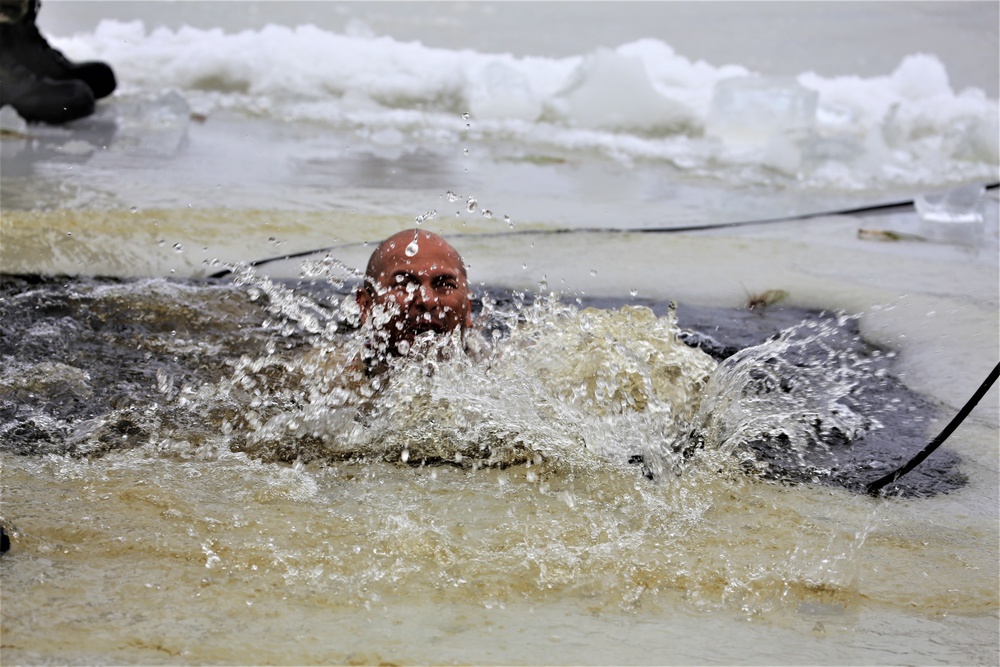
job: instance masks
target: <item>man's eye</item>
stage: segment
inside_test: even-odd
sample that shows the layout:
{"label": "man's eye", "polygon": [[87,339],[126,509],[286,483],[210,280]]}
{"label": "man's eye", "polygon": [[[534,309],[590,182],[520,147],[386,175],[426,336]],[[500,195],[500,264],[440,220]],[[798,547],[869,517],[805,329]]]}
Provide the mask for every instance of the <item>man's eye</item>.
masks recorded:
{"label": "man's eye", "polygon": [[404,275],[398,275],[394,277],[395,281],[395,285],[392,288],[398,291],[403,290],[409,292],[416,288],[418,284],[416,280],[411,276],[403,274]]}

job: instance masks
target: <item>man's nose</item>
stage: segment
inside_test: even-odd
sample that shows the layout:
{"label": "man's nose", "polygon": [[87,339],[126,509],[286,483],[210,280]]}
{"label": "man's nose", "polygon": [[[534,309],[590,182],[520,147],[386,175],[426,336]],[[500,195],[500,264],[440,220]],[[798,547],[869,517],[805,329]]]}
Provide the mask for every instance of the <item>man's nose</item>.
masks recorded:
{"label": "man's nose", "polygon": [[421,285],[414,293],[414,304],[423,306],[427,308],[431,308],[437,305],[438,299],[437,293],[431,286],[425,285]]}

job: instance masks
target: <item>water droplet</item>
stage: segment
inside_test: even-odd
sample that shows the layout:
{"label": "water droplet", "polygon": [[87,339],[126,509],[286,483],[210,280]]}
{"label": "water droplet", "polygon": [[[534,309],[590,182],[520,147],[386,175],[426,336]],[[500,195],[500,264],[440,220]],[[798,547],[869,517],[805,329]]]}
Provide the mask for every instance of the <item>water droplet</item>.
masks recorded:
{"label": "water droplet", "polygon": [[181,243],[175,243],[173,246],[174,251],[178,253],[183,252],[183,247]]}
{"label": "water droplet", "polygon": [[636,289],[630,289],[629,292],[630,296],[634,298],[637,297],[638,293],[638,290]]}
{"label": "water droplet", "polygon": [[467,112],[462,114],[462,118],[465,120],[469,120],[471,117],[469,113]]}
{"label": "water droplet", "polygon": [[464,148],[463,150],[463,154],[466,156],[467,156],[471,153],[470,152],[468,148]]}
{"label": "water droplet", "polygon": [[592,277],[596,277],[598,273],[596,269],[592,269],[590,270],[590,274]]}
{"label": "water droplet", "polygon": [[427,220],[432,219],[437,215],[437,210],[432,210],[420,215],[416,216],[415,221],[417,225],[422,223]]}
{"label": "water droplet", "polygon": [[490,219],[494,216],[493,215],[492,211],[488,209],[484,209],[481,213],[483,217]]}
{"label": "water droplet", "polygon": [[139,212],[139,208],[134,206],[129,209],[130,213],[135,214]]}
{"label": "water droplet", "polygon": [[404,251],[407,257],[412,257],[416,255],[419,250],[419,246],[416,238],[408,245],[407,245]]}
{"label": "water droplet", "polygon": [[72,233],[67,231],[66,236],[71,237],[72,235]]}
{"label": "water droplet", "polygon": [[527,270],[527,263],[522,263],[522,268],[523,270]]}
{"label": "water droplet", "polygon": [[511,216],[505,215],[504,215],[503,219],[506,224],[512,229],[515,227],[514,223],[510,217]]}
{"label": "water droplet", "polygon": [[449,190],[446,195],[448,202],[453,203],[459,200],[461,197],[455,193]]}
{"label": "water droplet", "polygon": [[467,201],[467,211],[470,213],[477,211],[478,203],[475,198],[470,196]]}
{"label": "water droplet", "polygon": [[166,243],[167,242],[163,239],[162,239],[158,241],[158,244],[160,247],[164,247]]}

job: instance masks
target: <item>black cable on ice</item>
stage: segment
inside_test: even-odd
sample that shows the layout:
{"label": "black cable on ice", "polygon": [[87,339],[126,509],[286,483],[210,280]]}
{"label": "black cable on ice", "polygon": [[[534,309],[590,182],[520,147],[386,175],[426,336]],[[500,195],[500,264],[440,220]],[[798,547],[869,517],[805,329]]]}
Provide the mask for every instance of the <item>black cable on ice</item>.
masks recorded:
{"label": "black cable on ice", "polygon": [[[801,221],[838,215],[854,215],[868,213],[878,213],[900,208],[913,206],[915,200],[910,199],[829,211],[751,220],[664,227],[618,228],[563,228],[548,230],[525,230],[476,234],[452,234],[449,238],[460,238],[466,236],[475,236],[479,238],[519,235],[548,235],[574,233],[597,233],[614,234],[637,233],[682,233],[786,222]],[[249,266],[255,267],[274,262],[303,257],[362,244],[363,243],[350,243],[303,251],[249,262]],[[207,277],[215,279],[222,278],[232,273],[232,269],[224,269]],[[995,182],[984,186],[988,190],[1000,187],[1000,183]]]}
{"label": "black cable on ice", "polygon": [[965,419],[997,380],[1000,373],[1000,363],[998,363],[990,374],[975,393],[940,434],[902,467],[866,485],[866,492],[872,495],[877,495],[882,488],[894,482],[917,466],[943,443]]}

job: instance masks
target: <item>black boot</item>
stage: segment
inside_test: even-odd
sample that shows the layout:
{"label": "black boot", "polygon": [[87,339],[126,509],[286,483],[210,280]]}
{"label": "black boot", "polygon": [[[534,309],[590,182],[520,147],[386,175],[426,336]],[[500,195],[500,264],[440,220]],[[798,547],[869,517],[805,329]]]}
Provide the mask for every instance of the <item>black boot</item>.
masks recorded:
{"label": "black boot", "polygon": [[0,0],[0,23],[15,22],[19,20],[25,15],[28,10],[29,0]]}
{"label": "black boot", "polygon": [[39,31],[36,24],[37,14],[40,7],[40,0],[29,0],[28,10],[20,21],[0,26],[2,48],[10,51],[19,62],[39,77],[51,79],[55,81],[78,80],[84,82],[90,89],[96,100],[110,95],[116,89],[116,78],[110,66],[102,62],[72,63],[59,51],[51,47]]}
{"label": "black boot", "polygon": [[94,96],[89,87],[83,82],[74,80],[58,81],[37,76],[11,57],[5,42],[0,42],[0,108],[10,104],[25,121],[60,124],[88,116],[93,113],[95,106]]}

